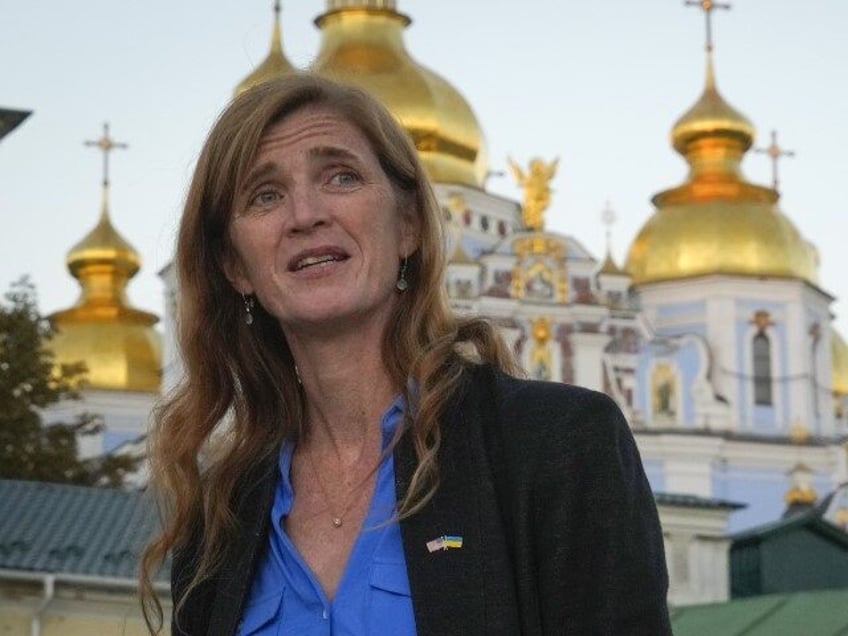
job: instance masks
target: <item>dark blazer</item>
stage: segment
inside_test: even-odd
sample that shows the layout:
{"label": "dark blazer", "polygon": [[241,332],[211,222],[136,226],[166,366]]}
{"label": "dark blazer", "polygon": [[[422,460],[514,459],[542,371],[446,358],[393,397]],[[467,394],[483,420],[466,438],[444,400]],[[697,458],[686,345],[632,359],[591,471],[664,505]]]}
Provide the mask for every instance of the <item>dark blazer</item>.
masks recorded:
{"label": "dark blazer", "polygon": [[[442,443],[438,456],[440,485],[433,499],[418,513],[400,522],[418,635],[423,636],[607,635],[658,636],[671,634],[666,604],[667,580],[662,537],[654,503],[630,429],[616,405],[603,394],[567,385],[514,379],[485,366],[471,368],[453,398],[442,428]],[[241,491],[238,508],[239,534],[217,575],[199,586],[188,597],[172,627],[173,634],[221,636],[235,634],[253,574],[268,542],[268,522],[277,479],[276,462],[254,471]],[[417,461],[409,435],[404,436],[394,451],[397,497],[405,493]],[[191,578],[196,546],[188,546],[174,555],[171,590],[176,597]],[[463,548],[430,552],[425,544],[443,535],[463,536]]]}

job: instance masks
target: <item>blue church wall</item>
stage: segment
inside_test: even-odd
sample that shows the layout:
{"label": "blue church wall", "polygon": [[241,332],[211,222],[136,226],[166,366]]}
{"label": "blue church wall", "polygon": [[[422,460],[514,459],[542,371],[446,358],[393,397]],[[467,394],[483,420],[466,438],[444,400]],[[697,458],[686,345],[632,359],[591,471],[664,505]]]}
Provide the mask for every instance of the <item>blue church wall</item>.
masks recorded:
{"label": "blue church wall", "polygon": [[477,259],[490,250],[490,246],[485,242],[470,236],[463,236],[463,248],[471,259]]}
{"label": "blue church wall", "polygon": [[790,376],[789,357],[789,350],[785,325],[781,324],[775,328],[780,349],[780,355],[778,361],[779,367],[772,374],[777,378],[776,389],[781,393],[781,417],[784,423],[791,423],[793,409],[798,410],[803,408],[803,405],[793,405],[791,401],[791,382],[787,380]]}
{"label": "blue church wall", "polygon": [[648,481],[653,492],[664,492],[665,488],[665,479],[662,460],[644,460],[643,465]]}
{"label": "blue church wall", "polygon": [[667,364],[677,369],[676,359],[670,348],[659,342],[655,341],[649,343],[640,351],[636,368],[637,379],[636,383],[637,389],[634,396],[635,408],[645,414],[646,421],[653,421],[652,384],[651,373],[658,364]]}
{"label": "blue church wall", "polygon": [[659,337],[675,337],[690,334],[697,335],[706,338],[707,335],[706,326],[703,322],[692,322],[673,326],[660,327],[656,329],[656,335]]}
{"label": "blue church wall", "polygon": [[[778,520],[786,510],[785,496],[791,487],[791,478],[782,470],[775,468],[763,469],[759,468],[727,467],[720,464],[713,467],[712,478],[713,497],[736,502],[746,503],[747,507],[734,512],[730,517],[729,532],[734,533],[755,526]],[[838,485],[825,475],[815,475],[813,481],[813,487],[821,499]]]}
{"label": "blue church wall", "polygon": [[684,316],[704,316],[706,312],[706,305],[705,301],[695,301],[697,302],[678,303],[674,303],[659,305],[656,309],[658,322],[668,319],[677,318]]}
{"label": "blue church wall", "polygon": [[837,488],[841,484],[837,481],[835,481],[824,475],[814,475],[813,483],[813,487],[819,498],[819,501]]}
{"label": "blue church wall", "polygon": [[677,351],[677,366],[681,375],[682,384],[683,420],[682,424],[687,428],[693,428],[695,421],[695,405],[692,396],[691,389],[697,377],[699,371],[706,366],[707,361],[703,359],[701,352],[694,342],[690,342]]}
{"label": "blue church wall", "polygon": [[[706,304],[704,301],[665,304],[657,306],[656,329],[656,337],[669,337],[690,334],[696,334],[706,338],[706,326],[704,320],[706,313]],[[673,321],[674,325],[663,325],[667,321]],[[689,318],[686,322],[682,320]]]}
{"label": "blue church wall", "polygon": [[768,435],[769,434],[776,434],[777,430],[777,424],[775,410],[773,406],[760,405],[752,404],[753,412],[753,431],[757,433]]}
{"label": "blue church wall", "polygon": [[[672,425],[690,428],[695,426],[695,405],[692,396],[692,386],[702,369],[706,369],[707,361],[703,357],[703,352],[695,342],[685,342],[681,345],[676,342],[666,342],[659,339],[648,343],[640,351],[636,367],[637,390],[634,396],[634,406],[645,415],[647,421],[657,424],[653,412],[653,372],[658,365],[666,365],[673,369],[676,380],[676,393],[674,397],[674,415],[661,424],[665,426]],[[699,325],[699,331],[703,331],[703,325]],[[687,334],[692,334],[694,330],[689,330]]]}
{"label": "blue church wall", "polygon": [[118,432],[106,430],[102,435],[103,453],[110,453],[123,444],[128,442],[137,440],[139,437],[138,433],[126,432]]}
{"label": "blue church wall", "polygon": [[784,496],[790,487],[788,477],[780,469],[763,469],[734,467],[728,468],[720,467],[714,468],[712,481],[714,497],[730,501],[746,503],[747,507],[734,512],[730,517],[729,534],[758,525],[771,522],[780,518],[786,507]]}

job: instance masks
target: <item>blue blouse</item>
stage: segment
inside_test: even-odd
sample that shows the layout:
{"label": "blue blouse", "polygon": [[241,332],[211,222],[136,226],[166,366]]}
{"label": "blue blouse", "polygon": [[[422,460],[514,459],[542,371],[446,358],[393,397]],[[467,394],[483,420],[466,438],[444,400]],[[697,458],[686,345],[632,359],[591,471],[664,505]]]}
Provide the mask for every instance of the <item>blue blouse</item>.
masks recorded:
{"label": "blue blouse", "polygon": [[[290,476],[294,444],[286,443],[281,450],[279,462],[280,474],[273,504],[269,548],[256,573],[238,632],[240,636],[415,636],[416,629],[400,529],[397,521],[388,522],[396,513],[396,500],[393,456],[389,454],[379,468],[374,495],[362,529],[356,540],[333,601],[329,601],[315,576],[286,534],[283,522],[293,506],[294,496]],[[403,417],[405,405],[403,397],[399,395],[381,420],[383,449],[387,447]]]}

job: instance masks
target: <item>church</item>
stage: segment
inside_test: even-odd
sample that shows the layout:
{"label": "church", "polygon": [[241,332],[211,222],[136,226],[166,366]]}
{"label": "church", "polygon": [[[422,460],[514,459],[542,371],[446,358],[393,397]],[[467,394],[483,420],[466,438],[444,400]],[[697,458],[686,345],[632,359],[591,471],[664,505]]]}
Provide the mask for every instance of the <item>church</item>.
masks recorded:
{"label": "church", "polygon": [[[447,223],[450,260],[445,285],[456,312],[490,317],[501,329],[529,378],[582,385],[609,394],[624,412],[632,428],[661,513],[671,582],[670,603],[680,605],[728,600],[728,536],[779,519],[789,506],[811,506],[848,479],[845,437],[848,432],[848,346],[832,325],[832,297],[818,280],[819,252],[781,208],[777,179],[767,185],[749,182],[740,167],[754,140],[755,124],[721,93],[708,33],[703,71],[703,90],[671,125],[671,147],[689,166],[684,182],[645,184],[654,208],[624,255],[589,253],[578,236],[546,230],[545,216],[558,205],[549,185],[559,166],[555,158],[531,158],[524,163],[510,160],[510,172],[525,194],[519,202],[486,190],[489,167],[485,136],[470,104],[449,79],[418,63],[407,49],[403,32],[412,20],[391,0],[327,0],[325,12],[316,18],[322,43],[308,70],[361,87],[380,99],[408,131],[432,180]],[[164,315],[159,329],[156,315],[131,306],[125,289],[139,267],[138,253],[110,224],[108,156],[118,146],[105,127],[102,138],[92,142],[104,155],[101,213],[94,227],[68,252],[67,267],[82,289],[77,304],[50,316],[61,334],[52,344],[59,362],[85,361],[90,371],[83,402],[58,405],[57,415],[81,409],[103,414],[107,431],[83,450],[88,456],[109,452],[143,452],[143,438],[154,402],[180,380],[181,368],[174,335],[180,287],[170,264],[160,272],[164,287]],[[298,72],[285,55],[277,2],[267,57],[234,88],[236,94],[264,81]],[[776,164],[782,152],[774,139],[768,153]],[[844,520],[848,509],[831,511]],[[703,2],[708,21],[712,3]]]}

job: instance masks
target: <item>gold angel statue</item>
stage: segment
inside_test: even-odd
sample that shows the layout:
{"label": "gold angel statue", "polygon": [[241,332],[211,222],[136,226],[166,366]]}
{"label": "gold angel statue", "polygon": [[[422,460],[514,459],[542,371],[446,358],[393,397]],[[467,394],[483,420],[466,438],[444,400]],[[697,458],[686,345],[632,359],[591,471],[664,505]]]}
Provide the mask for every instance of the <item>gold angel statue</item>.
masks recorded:
{"label": "gold angel statue", "polygon": [[552,192],[550,183],[556,172],[559,158],[555,158],[552,162],[548,163],[539,158],[534,158],[530,161],[527,173],[514,161],[510,157],[508,160],[510,168],[519,186],[523,187],[524,193],[523,215],[525,226],[531,231],[541,231],[544,225],[544,212],[550,205]]}

